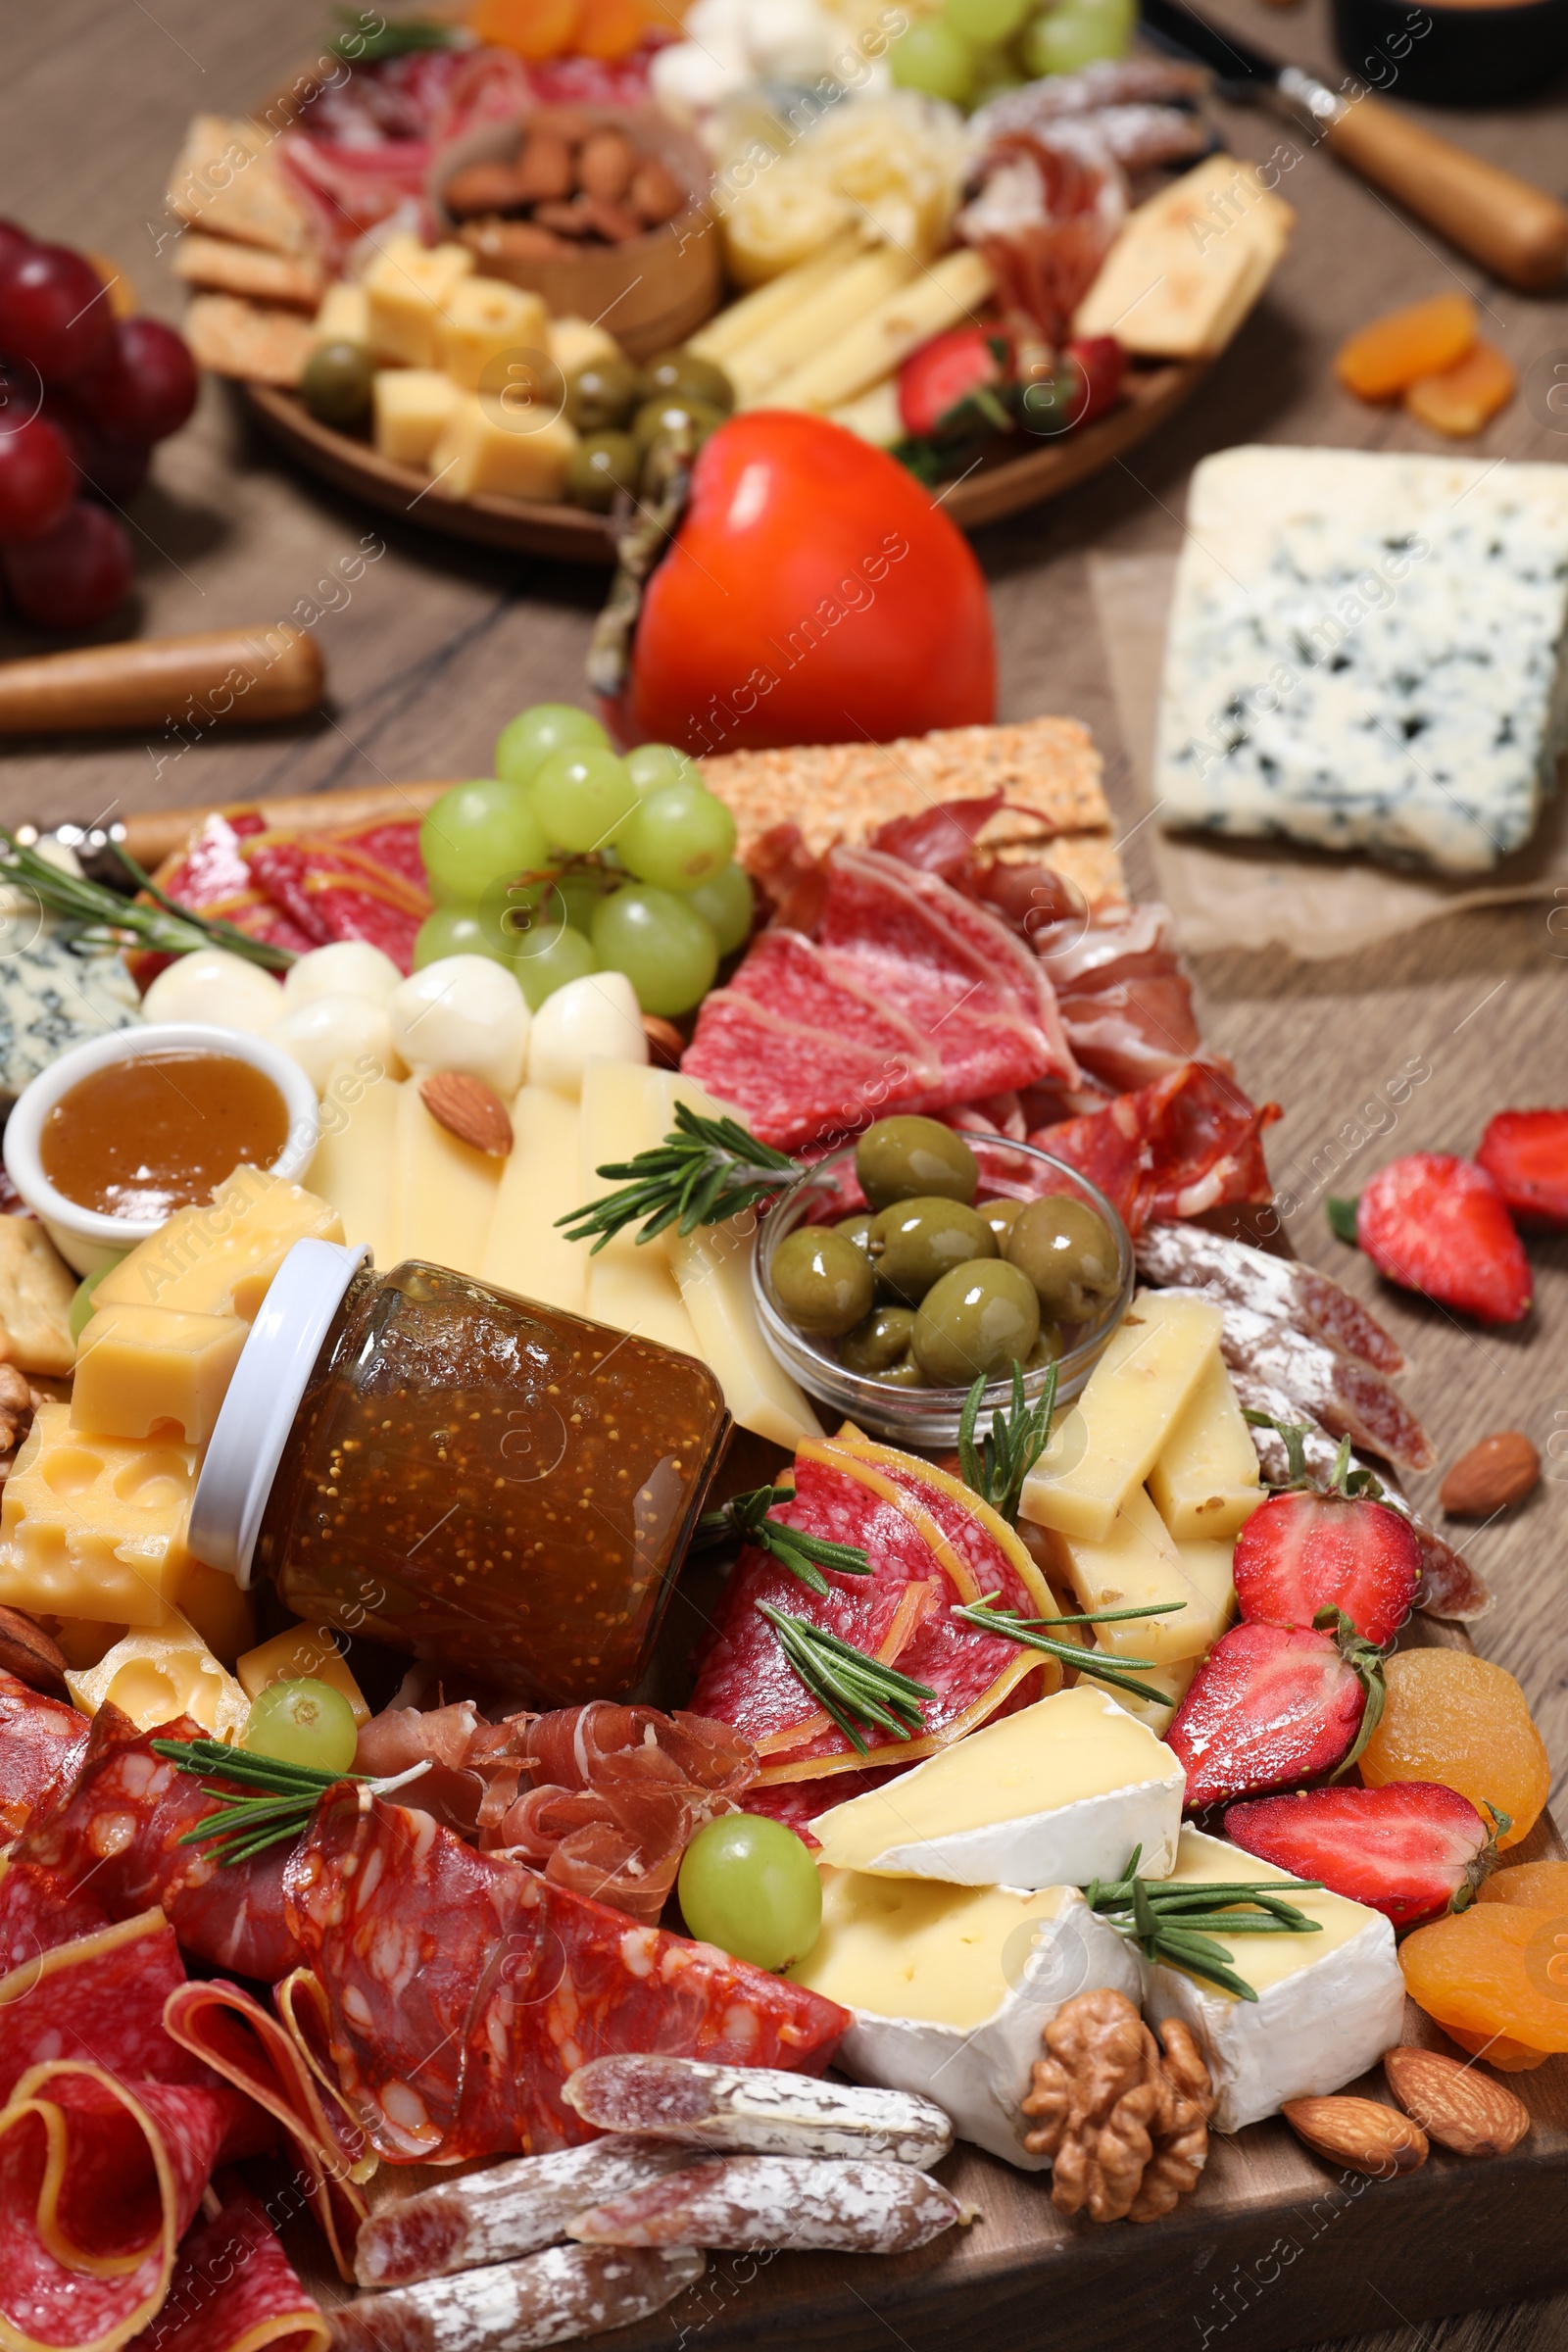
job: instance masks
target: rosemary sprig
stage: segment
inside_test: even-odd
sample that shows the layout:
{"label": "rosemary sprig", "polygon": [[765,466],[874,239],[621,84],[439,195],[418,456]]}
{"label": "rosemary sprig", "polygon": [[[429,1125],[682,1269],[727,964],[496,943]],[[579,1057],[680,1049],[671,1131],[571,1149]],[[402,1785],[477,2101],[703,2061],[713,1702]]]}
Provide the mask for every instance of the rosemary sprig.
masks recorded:
{"label": "rosemary sprig", "polygon": [[328,54],[363,64],[374,63],[411,53],[444,49],[457,46],[462,34],[457,25],[416,17],[381,22],[378,30],[368,29],[368,12],[339,6],[335,12],[341,29],[326,42]]}
{"label": "rosemary sprig", "polygon": [[822,1569],[842,1574],[866,1575],[872,1573],[866,1553],[861,1547],[835,1543],[795,1529],[767,1516],[773,1505],[793,1499],[792,1489],[768,1486],[733,1497],[720,1508],[699,1518],[693,1544],[707,1545],[738,1536],[773,1555],[811,1592],[821,1595],[829,1591]]}
{"label": "rosemary sprig", "polygon": [[346,1781],[367,1785],[374,1795],[386,1795],[428,1771],[427,1760],[399,1775],[378,1779],[353,1773],[336,1774],[231,1747],[212,1739],[189,1741],[153,1740],[152,1751],[191,1775],[213,1775],[228,1786],[219,1788],[204,1782],[202,1793],[220,1800],[219,1809],[182,1834],[178,1843],[212,1845],[220,1868],[244,1861],[279,1842],[292,1841],[305,1833],[320,1794]]}
{"label": "rosemary sprig", "polygon": [[1107,1653],[1051,1637],[1037,1629],[1050,1625],[1109,1623],[1160,1615],[1186,1607],[1183,1601],[1052,1618],[1024,1619],[1012,1611],[993,1608],[1000,1592],[993,1592],[974,1603],[953,1606],[952,1615],[979,1632],[1001,1636],[1075,1667],[1085,1677],[1123,1690],[1163,1706],[1169,1704],[1169,1694],[1135,1679],[1136,1670],[1153,1670],[1158,1660],[1117,1657],[1112,1665],[1106,1662]]}
{"label": "rosemary sprig", "polygon": [[862,1757],[870,1751],[861,1727],[879,1726],[903,1740],[923,1731],[922,1702],[936,1699],[938,1692],[859,1651],[826,1629],[759,1600],[758,1611],[771,1627],[794,1673]]}
{"label": "rosemary sprig", "polygon": [[61,917],[76,937],[110,949],[128,936],[144,948],[177,956],[215,945],[270,969],[284,969],[296,959],[291,951],[256,938],[221,918],[205,916],[179,906],[160,890],[138,862],[119,845],[110,845],[130,878],[155,901],[151,906],[127,898],[102,884],[63,869],[32,847],[20,843],[12,832],[0,825],[0,883],[13,883],[31,892],[45,909]]}
{"label": "rosemary sprig", "polygon": [[1022,1487],[1049,1443],[1057,1386],[1057,1365],[1052,1362],[1040,1396],[1033,1405],[1026,1405],[1021,1365],[1013,1361],[1011,1409],[996,1408],[991,1431],[977,1446],[975,1431],[987,1381],[978,1375],[968,1393],[959,1422],[958,1452],[962,1482],[1010,1525],[1015,1525]]}
{"label": "rosemary sprig", "polygon": [[594,1236],[593,1254],[628,1225],[644,1219],[636,1241],[646,1244],[674,1224],[683,1237],[700,1225],[718,1223],[757,1203],[805,1172],[803,1164],[760,1142],[734,1119],[703,1117],[677,1102],[674,1127],[662,1142],[625,1162],[601,1165],[596,1172],[603,1177],[625,1180],[617,1190],[556,1220],[575,1242]]}
{"label": "rosemary sprig", "polygon": [[[1229,1966],[1233,1955],[1209,1931],[1225,1934],[1305,1934],[1321,1932],[1321,1927],[1280,1892],[1280,1882],[1210,1883],[1150,1880],[1136,1875],[1142,1847],[1136,1846],[1119,1881],[1093,1880],[1081,1889],[1090,1908],[1105,1918],[1152,1961],[1163,1961],[1215,1984],[1239,1998],[1256,2002],[1256,1991]],[[1317,1888],[1321,1882],[1293,1882],[1296,1890]]]}

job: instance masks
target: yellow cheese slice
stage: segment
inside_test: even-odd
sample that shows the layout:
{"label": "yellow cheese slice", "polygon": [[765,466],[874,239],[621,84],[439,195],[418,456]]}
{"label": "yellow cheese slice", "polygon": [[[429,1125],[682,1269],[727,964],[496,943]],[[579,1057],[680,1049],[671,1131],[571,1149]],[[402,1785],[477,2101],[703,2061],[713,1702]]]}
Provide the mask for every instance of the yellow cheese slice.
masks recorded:
{"label": "yellow cheese slice", "polygon": [[432,1117],[419,1095],[417,1081],[410,1080],[400,1088],[394,1142],[396,1167],[395,1188],[399,1257],[421,1259],[477,1278],[483,1265],[504,1161],[460,1141]]}
{"label": "yellow cheese slice", "polygon": [[[1307,1934],[1240,1934],[1229,1939],[1230,1967],[1258,1992],[1320,1964],[1328,1956],[1361,1935],[1380,1916],[1364,1905],[1327,1890],[1298,1890],[1291,1874],[1188,1826],[1182,1830],[1172,1881],[1183,1884],[1277,1881],[1292,1903],[1317,1923],[1318,1932]],[[1229,2004],[1238,1998],[1203,1982],[1203,1991],[1211,1998]],[[1215,1931],[1220,1941],[1227,1942],[1221,1931]]]}
{"label": "yellow cheese slice", "polygon": [[1113,333],[1128,351],[1154,356],[1193,358],[1211,355],[1225,346],[1284,252],[1296,215],[1280,198],[1264,189],[1254,167],[1218,153],[1173,180],[1130,216],[1074,317],[1073,332],[1080,338]]}
{"label": "yellow cheese slice", "polygon": [[110,1304],[90,1316],[79,1341],[72,1397],[71,1424],[81,1432],[130,1439],[149,1438],[156,1430],[189,1445],[204,1445],[211,1435],[250,1327],[237,1317],[186,1313],[161,1307]]}
{"label": "yellow cheese slice", "polygon": [[1234,1537],[1263,1497],[1257,1453],[1222,1358],[1216,1353],[1206,1364],[1181,1415],[1172,1428],[1149,1477],[1149,1490],[1168,1530],[1179,1541]]}
{"label": "yellow cheese slice", "polygon": [[321,1137],[309,1171],[310,1188],[339,1213],[345,1239],[351,1244],[369,1246],[375,1265],[388,1270],[398,1258],[396,1130],[401,1088],[385,1071],[367,1076],[347,1061],[332,1069],[321,1104]]}
{"label": "yellow cheese slice", "polygon": [[199,1450],[170,1442],[153,1444],[85,1436],[71,1427],[69,1405],[47,1400],[40,1406],[0,1499],[0,1602],[33,1612],[153,1629],[163,1623],[193,1565],[187,1540],[189,1509],[199,1468]]}
{"label": "yellow cheese slice", "polygon": [[824,1868],[822,1932],[808,1957],[788,1970],[791,1978],[842,2005],[890,2018],[906,2018],[972,2031],[990,2019],[1020,1986],[1036,1923],[1054,1917],[1069,1896],[1065,1886],[1026,1892],[999,1886],[959,1886],[933,1880],[881,1877]]}
{"label": "yellow cheese slice", "polygon": [[1206,1301],[1141,1290],[1112,1336],[1077,1400],[1057,1424],[1046,1451],[1024,1488],[1019,1509],[1024,1517],[1064,1534],[1103,1543],[1132,1490],[1143,1486],[1219,1345],[1221,1310]]}
{"label": "yellow cheese slice", "polygon": [[1142,1697],[1130,1691],[1095,1682],[1091,1687],[1102,1690],[1127,1713],[1162,1738],[1174,1717],[1201,1661],[1200,1655],[1196,1654],[1186,1658],[1138,1670],[1136,1679],[1160,1693],[1159,1699]]}
{"label": "yellow cheese slice", "polygon": [[321,1681],[339,1691],[348,1700],[358,1725],[369,1720],[370,1709],[329,1628],[296,1624],[239,1657],[234,1673],[248,1700],[253,1700],[272,1683],[306,1678]]}
{"label": "yellow cheese slice", "polygon": [[[588,1318],[700,1358],[705,1354],[675,1282],[665,1238],[640,1246],[634,1226],[624,1229],[588,1259],[586,1308]],[[650,1136],[650,1081],[656,1074],[645,1065],[595,1056],[587,1062],[582,1086],[578,1174],[580,1201],[589,1202],[617,1188],[616,1181],[597,1174],[601,1165],[623,1163],[645,1148]]]}
{"label": "yellow cheese slice", "polygon": [[208,1315],[234,1315],[252,1323],[282,1260],[298,1241],[311,1237],[340,1242],[345,1238],[337,1209],[297,1184],[243,1166],[215,1190],[212,1203],[178,1210],[155,1237],[138,1245],[99,1282],[93,1297],[96,1311],[113,1304],[139,1304]]}
{"label": "yellow cheese slice", "polygon": [[582,1204],[579,1105],[548,1087],[524,1086],[510,1106],[514,1142],[502,1175],[482,1270],[485,1282],[577,1316],[586,1313],[589,1244],[570,1242],[556,1221]]}
{"label": "yellow cheese slice", "polygon": [[90,1716],[106,1703],[114,1703],[145,1733],[181,1715],[193,1716],[214,1739],[234,1740],[243,1729],[250,1705],[241,1687],[209,1651],[196,1630],[173,1611],[161,1630],[132,1630],[95,1666],[83,1672],[67,1671],[67,1685],[75,1706]]}
{"label": "yellow cheese slice", "polygon": [[1204,1589],[1188,1576],[1180,1553],[1144,1488],[1133,1488],[1103,1541],[1053,1532],[1054,1549],[1085,1612],[1177,1602],[1181,1608],[1168,1614],[1096,1626],[1096,1643],[1113,1653],[1164,1663],[1205,1652],[1223,1629],[1229,1610],[1228,1594]]}

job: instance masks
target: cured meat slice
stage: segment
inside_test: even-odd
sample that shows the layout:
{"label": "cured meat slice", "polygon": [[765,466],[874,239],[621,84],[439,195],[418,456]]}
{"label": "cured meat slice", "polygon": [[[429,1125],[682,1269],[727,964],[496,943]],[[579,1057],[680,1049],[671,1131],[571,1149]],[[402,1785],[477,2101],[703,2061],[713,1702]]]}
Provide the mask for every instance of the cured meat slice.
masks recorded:
{"label": "cured meat slice", "polygon": [[1029,925],[1029,936],[1056,994],[1065,1033],[1083,1072],[1113,1092],[1136,1090],[1173,1071],[1190,1058],[1206,1059],[1193,1007],[1191,984],[1181,969],[1167,909],[1157,903],[1099,906],[1090,914]]}
{"label": "cured meat slice", "polygon": [[883,2158],[913,2167],[934,2164],[951,2152],[954,2126],[942,2108],[918,2094],[806,2078],[773,2070],[722,2068],[687,2059],[639,2054],[598,2059],[578,2070],[565,2084],[564,2098],[584,2119],[605,2132],[650,2133],[703,2147],[740,2153],[844,2158],[855,2156]]}
{"label": "cured meat slice", "polygon": [[866,1048],[902,1057],[908,1063],[909,1085],[934,1086],[941,1072],[940,1056],[911,1022],[877,996],[842,976],[842,959],[831,956],[798,931],[778,926],[761,932],[731,979],[731,993],[752,1001],[779,1019],[813,1031],[859,1040]]}
{"label": "cured meat slice", "polygon": [[941,2182],[911,2167],[896,2163],[742,2155],[710,2160],[577,2217],[569,2234],[582,2243],[633,2247],[698,2244],[714,2249],[750,2250],[762,2246],[888,2254],[918,2248],[963,2218],[966,2210]]}
{"label": "cured meat slice", "polygon": [[325,2352],[331,2337],[326,2321],[294,2273],[266,2211],[235,2178],[224,2182],[225,2200],[220,2212],[191,2229],[181,2243],[170,2288],[155,2321],[131,2345],[128,2352]]}
{"label": "cured meat slice", "polygon": [[[926,1051],[913,1024],[894,1023],[888,1008],[880,1006],[869,1043],[863,1034],[805,1026],[780,1016],[733,986],[704,1000],[692,1045],[682,1058],[682,1070],[739,1112],[752,1133],[778,1149],[793,1149],[863,1124],[869,1102],[880,1115],[929,1102],[942,1089],[927,1073]],[[877,1029],[892,1033],[892,1042],[876,1042]]]}
{"label": "cured meat slice", "polygon": [[332,2352],[520,2352],[626,2327],[662,2309],[705,2274],[707,2257],[694,2247],[630,2250],[560,2245],[519,2261],[396,2290],[339,2308],[329,2316]]}
{"label": "cured meat slice", "polygon": [[24,1961],[0,1983],[0,2100],[10,2099],[20,2080],[35,2065],[64,2058],[109,2063],[127,2081],[209,2082],[213,2079],[165,2034],[163,2022],[165,2003],[186,1981],[174,1935],[159,1912],[152,1911],[51,1947]]}
{"label": "cured meat slice", "polygon": [[1376,1318],[1340,1285],[1313,1268],[1198,1227],[1157,1223],[1148,1226],[1137,1242],[1137,1261],[1144,1278],[1157,1286],[1179,1285],[1201,1289],[1213,1300],[1250,1307],[1279,1320],[1298,1324],[1385,1374],[1396,1374],[1404,1367],[1403,1351]]}
{"label": "cured meat slice", "polygon": [[88,1885],[111,1917],[123,1919],[161,1905],[185,1949],[214,1964],[270,1983],[286,1974],[300,1957],[286,1925],[282,1896],[282,1848],[274,1848],[248,1862],[221,1867],[203,1846],[181,1844],[183,1835],[220,1807],[221,1800],[204,1795],[201,1780],[152,1753],[153,1740],[191,1740],[208,1737],[202,1725],[184,1716],[145,1734],[111,1703],[99,1709],[76,1767],[37,1805],[14,1850],[15,1857],[43,1865],[71,1886]]}
{"label": "cured meat slice", "polygon": [[88,1886],[75,1886],[58,1874],[35,1863],[7,1858],[0,1859],[0,1977],[8,1974],[49,1950],[109,1926],[109,1916]]}
{"label": "cured meat slice", "polygon": [[478,1853],[426,1817],[371,1796],[365,1788],[325,1797],[285,1868],[290,1922],[325,1996],[331,2056],[344,2099],[378,2152],[396,2163],[547,2151],[589,2136],[561,2094],[566,2077],[589,2058],[632,2048],[819,2072],[850,2022],[842,2007],[708,1947],[638,1924],[551,1883],[511,1857]]}
{"label": "cured meat slice", "polygon": [[355,2275],[362,2286],[384,2288],[518,2259],[564,2238],[568,2222],[592,2206],[643,2186],[691,2163],[691,2149],[662,2139],[619,2135],[542,2155],[521,2157],[378,2208],[361,2230],[355,2253]]}
{"label": "cured meat slice", "polygon": [[1273,1195],[1261,1145],[1262,1130],[1281,1115],[1278,1104],[1253,1105],[1236,1084],[1214,1065],[1189,1059],[1164,1077],[1133,1093],[1121,1095],[1102,1109],[1035,1131],[1028,1140],[1081,1170],[1113,1201],[1136,1239],[1151,1222],[1195,1217],[1224,1203],[1265,1203]]}
{"label": "cured meat slice", "polygon": [[[161,885],[177,904],[231,922],[252,935],[298,953],[341,939],[363,939],[383,949],[406,973],[412,968],[413,938],[431,906],[417,844],[418,824],[409,819],[369,827],[323,829],[302,837],[270,831],[263,811],[250,809],[207,818],[176,863],[160,871]],[[153,968],[138,959],[138,971],[145,979]]]}
{"label": "cured meat slice", "polygon": [[[1232,1375],[1247,1374],[1281,1391],[1336,1438],[1349,1437],[1352,1443],[1396,1463],[1419,1470],[1433,1468],[1438,1455],[1430,1438],[1385,1375],[1323,1339],[1249,1307],[1222,1302],[1221,1352]],[[1197,1297],[1204,1294],[1169,1285],[1172,1291]]]}
{"label": "cured meat slice", "polygon": [[75,1708],[33,1689],[9,1673],[0,1669],[0,1843],[18,1838],[38,1798],[60,1773],[67,1770],[85,1744],[89,1722]]}
{"label": "cured meat slice", "polygon": [[784,1823],[811,1848],[819,1846],[809,1825],[819,1813],[889,1782],[905,1767],[897,1765],[889,1768],[842,1773],[834,1777],[773,1782],[751,1788],[741,1809]]}

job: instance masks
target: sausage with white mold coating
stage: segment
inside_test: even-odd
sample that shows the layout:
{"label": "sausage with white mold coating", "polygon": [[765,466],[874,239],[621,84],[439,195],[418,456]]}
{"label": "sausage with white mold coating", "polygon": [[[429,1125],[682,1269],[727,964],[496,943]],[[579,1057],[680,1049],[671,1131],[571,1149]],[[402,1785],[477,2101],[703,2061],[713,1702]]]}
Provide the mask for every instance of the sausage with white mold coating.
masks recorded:
{"label": "sausage with white mold coating", "polygon": [[905,2165],[923,2167],[939,2162],[953,2146],[954,2125],[940,2105],[916,2094],[806,2077],[776,2069],[726,2067],[676,2056],[629,2053],[597,2058],[577,2070],[564,2086],[563,2097],[585,2121],[604,2131],[655,2134],[724,2152],[829,2158],[886,2158]]}
{"label": "sausage with white mold coating", "polygon": [[576,2217],[567,2234],[585,2244],[636,2248],[698,2244],[713,2249],[746,2251],[763,2247],[887,2254],[912,2250],[974,2214],[939,2181],[915,2168],[887,2162],[762,2156],[714,2157]]}
{"label": "sausage with white mold coating", "polygon": [[701,2250],[688,2246],[650,2250],[560,2245],[518,2261],[361,2298],[328,2313],[332,2352],[524,2352],[631,2325],[656,2313],[703,2276],[707,2263]]}

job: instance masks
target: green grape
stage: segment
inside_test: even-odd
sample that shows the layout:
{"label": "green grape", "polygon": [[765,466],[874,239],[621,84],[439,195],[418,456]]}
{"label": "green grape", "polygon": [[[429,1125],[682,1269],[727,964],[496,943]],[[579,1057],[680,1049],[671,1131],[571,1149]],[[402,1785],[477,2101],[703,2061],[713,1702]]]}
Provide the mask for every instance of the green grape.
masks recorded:
{"label": "green grape", "polygon": [[700,783],[682,781],[664,785],[644,798],[617,840],[620,861],[639,879],[668,890],[688,891],[710,879],[733,858],[737,829],[730,809]]}
{"label": "green grape", "polygon": [[941,18],[948,27],[972,48],[989,48],[1010,40],[1032,13],[1033,0],[945,0]]}
{"label": "green grape", "polygon": [[890,48],[889,59],[894,84],[960,104],[965,103],[971,87],[972,60],[967,44],[941,19],[914,23]]}
{"label": "green grape", "polygon": [[[74,1343],[78,1342],[87,1322],[94,1312],[93,1294],[106,1273],[112,1269],[106,1264],[82,1279],[74,1293],[69,1314],[70,1335]],[[119,1263],[118,1257],[110,1263]]]}
{"label": "green grape", "polygon": [[1037,16],[1023,36],[1021,55],[1025,70],[1033,76],[1076,73],[1096,63],[1120,57],[1129,45],[1137,17],[1136,0],[1064,0],[1064,4]]}
{"label": "green grape", "polygon": [[569,925],[554,925],[528,937],[509,962],[531,1010],[535,1011],[558,988],[599,968],[600,959],[591,941]]}
{"label": "green grape", "polygon": [[662,744],[645,744],[625,756],[624,765],[639,796],[647,796],[666,784],[680,781],[702,783],[700,772],[688,756],[673,747]]}
{"label": "green grape", "polygon": [[642,1010],[672,1018],[695,1005],[712,983],[718,963],[718,947],[712,930],[683,898],[656,887],[629,884],[605,900],[594,918],[592,940],[602,967],[621,971],[631,981]]}
{"label": "green grape", "polygon": [[433,896],[441,904],[477,902],[494,881],[542,866],[548,862],[547,846],[524,788],[498,778],[464,782],[442,796],[427,812],[420,826],[419,845]]}
{"label": "green grape", "polygon": [[738,1812],[706,1823],[687,1847],[678,1876],[679,1904],[689,1934],[742,1960],[776,1973],[808,1955],[821,1933],[821,1882],[808,1850],[793,1830],[770,1818]]}
{"label": "green grape", "polygon": [[447,904],[438,906],[419,928],[414,943],[413,959],[415,971],[448,956],[463,954],[484,954],[507,959],[511,951],[504,952],[494,937],[493,927],[484,921],[479,908],[473,905]]}
{"label": "green grape", "polygon": [[592,714],[575,706],[545,703],[528,708],[507,724],[496,741],[495,761],[497,775],[514,784],[527,784],[550,754],[567,746],[608,748],[611,741],[605,728]]}
{"label": "green grape", "polygon": [[713,930],[721,957],[732,954],[748,940],[755,918],[755,903],[752,883],[744,868],[731,862],[686,895],[686,902]]}
{"label": "green grape", "polygon": [[572,854],[584,854],[615,839],[639,806],[638,796],[627,775],[623,762],[606,748],[594,746],[566,747],[551,755],[537,771],[529,792],[535,814],[550,843]]}
{"label": "green grape", "polygon": [[593,917],[606,892],[606,886],[592,875],[566,873],[553,886],[544,910],[549,919],[564,922],[586,937],[591,931]]}
{"label": "green grape", "polygon": [[341,1691],[316,1677],[272,1682],[253,1700],[239,1743],[243,1749],[284,1762],[335,1773],[346,1773],[353,1769],[358,1740],[358,1728],[350,1702]]}

